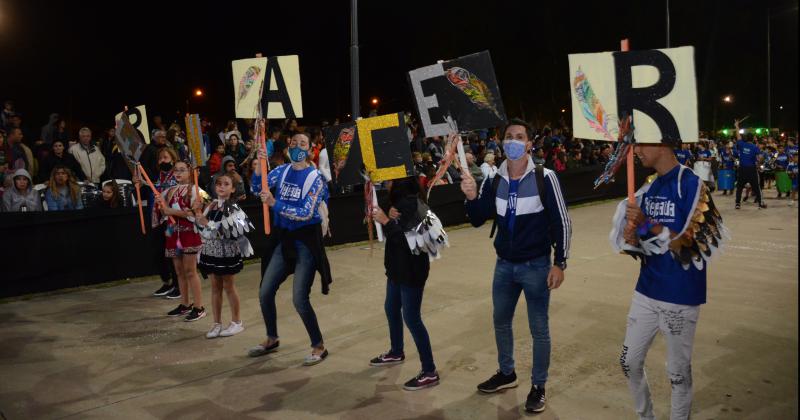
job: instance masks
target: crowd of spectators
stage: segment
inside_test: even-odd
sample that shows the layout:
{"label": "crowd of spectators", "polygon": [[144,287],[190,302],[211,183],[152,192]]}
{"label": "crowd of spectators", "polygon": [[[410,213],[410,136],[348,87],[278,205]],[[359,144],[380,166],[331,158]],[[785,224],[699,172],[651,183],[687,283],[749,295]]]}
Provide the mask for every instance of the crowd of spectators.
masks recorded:
{"label": "crowd of spectators", "polygon": [[[12,101],[4,101],[0,124],[0,211],[55,211],[97,207],[108,208],[132,205],[132,174],[126,161],[116,146],[114,127],[109,127],[98,134],[86,127],[73,131],[69,129],[66,120],[56,113],[50,114],[39,132],[31,131]],[[235,196],[241,199],[256,197],[260,187],[260,174],[253,120],[228,120],[218,131],[212,122],[204,118],[201,123],[204,143],[209,159],[200,171],[201,187],[213,186],[213,178],[223,173],[234,175],[237,182]],[[531,154],[533,161],[559,173],[585,167],[594,167],[607,164],[614,150],[612,143],[575,138],[564,124],[546,124],[536,129]],[[270,168],[287,162],[287,141],[294,133],[305,132],[313,144],[311,158],[330,182],[331,176],[324,144],[324,128],[339,123],[338,119],[324,122],[317,126],[301,126],[294,118],[281,122],[271,121],[266,133]],[[140,162],[150,178],[156,180],[164,175],[160,166],[160,151],[165,148],[173,150],[178,160],[188,160],[185,130],[178,121],[168,124],[157,114],[150,120],[150,142],[143,151]],[[464,139],[468,171],[479,182],[494,175],[504,159],[501,139],[496,128],[469,133]],[[445,139],[440,137],[426,138],[411,114],[407,113],[406,118],[414,169],[424,188],[434,179],[445,152]],[[686,146],[676,152],[682,163],[691,166],[701,148],[711,152],[716,171],[718,167],[718,146],[727,143],[728,139],[710,140]],[[764,154],[764,161],[769,165],[782,150],[795,144],[787,137],[776,138],[765,136],[756,139]],[[459,183],[461,178],[460,164],[456,158],[436,184]],[[353,190],[346,188],[331,188],[334,194]]]}

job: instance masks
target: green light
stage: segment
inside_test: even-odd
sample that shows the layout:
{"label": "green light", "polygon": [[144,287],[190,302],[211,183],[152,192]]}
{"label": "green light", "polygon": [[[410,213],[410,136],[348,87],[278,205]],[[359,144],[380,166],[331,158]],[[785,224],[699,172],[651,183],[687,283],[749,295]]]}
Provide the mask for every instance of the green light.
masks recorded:
{"label": "green light", "polygon": [[723,129],[722,132],[725,136],[729,135],[729,133],[728,129]]}
{"label": "green light", "polygon": [[762,129],[761,128],[757,128],[755,131],[756,134],[760,135],[762,131]]}

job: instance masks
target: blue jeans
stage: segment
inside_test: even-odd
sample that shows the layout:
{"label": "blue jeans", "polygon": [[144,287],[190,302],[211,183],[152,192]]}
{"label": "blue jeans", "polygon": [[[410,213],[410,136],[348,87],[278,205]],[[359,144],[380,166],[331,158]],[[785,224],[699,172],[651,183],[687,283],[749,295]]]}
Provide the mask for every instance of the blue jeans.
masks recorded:
{"label": "blue jeans", "polygon": [[429,336],[421,318],[421,309],[424,287],[413,287],[394,283],[387,279],[387,285],[385,305],[385,310],[388,320],[392,354],[400,354],[404,353],[403,332],[403,320],[408,328],[415,342],[422,366],[422,370],[427,373],[436,371]]}
{"label": "blue jeans", "polygon": [[547,284],[547,277],[551,266],[549,256],[545,256],[516,264],[498,257],[495,269],[492,289],[493,307],[493,315],[496,343],[498,351],[498,362],[502,373],[506,375],[511,374],[515,368],[513,356],[514,344],[512,325],[515,308],[521,292],[524,292],[527,304],[528,322],[533,341],[533,354],[532,383],[536,385],[544,385],[547,380],[551,348],[548,323],[549,290]]}
{"label": "blue jeans", "polygon": [[[293,292],[293,305],[300,316],[310,337],[312,347],[319,347],[323,342],[316,315],[310,303],[309,297],[315,274],[315,265],[313,256],[308,248],[299,241],[295,241],[297,257],[294,273]],[[262,313],[266,327],[268,337],[278,339],[275,297],[278,289],[288,276],[284,259],[282,253],[282,248],[279,244],[273,253],[261,283],[259,296]]]}

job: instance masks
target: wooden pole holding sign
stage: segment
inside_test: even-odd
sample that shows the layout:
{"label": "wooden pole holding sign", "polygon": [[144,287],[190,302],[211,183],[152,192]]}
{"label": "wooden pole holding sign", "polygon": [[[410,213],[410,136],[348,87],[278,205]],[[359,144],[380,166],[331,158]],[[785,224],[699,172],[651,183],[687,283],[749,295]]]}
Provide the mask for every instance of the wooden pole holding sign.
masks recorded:
{"label": "wooden pole holding sign", "polygon": [[137,199],[138,211],[140,219],[141,230],[143,235],[146,235],[145,222],[143,212],[140,188],[141,189],[139,180],[141,179],[139,175],[139,167],[137,164],[135,176],[137,180],[135,184],[136,198]]}
{"label": "wooden pole holding sign", "polygon": [[[257,139],[259,146],[263,152],[263,155],[259,155],[259,160],[261,176],[261,191],[264,192],[268,191],[268,160],[266,144],[266,114],[262,109],[262,115],[256,121],[257,128],[256,126]],[[262,203],[262,208],[264,224],[264,231],[265,235],[271,234],[269,207],[268,203]],[[262,57],[262,53],[257,53],[256,56],[258,58]],[[269,79],[264,81],[269,84]]]}
{"label": "wooden pole holding sign", "polygon": [[[635,203],[635,183],[634,160],[634,149],[633,144],[631,144],[628,151],[626,164],[627,168],[627,195],[629,203]],[[621,51],[625,52],[629,52],[629,41],[626,37],[626,39],[621,40]],[[630,117],[632,118],[632,114]]]}

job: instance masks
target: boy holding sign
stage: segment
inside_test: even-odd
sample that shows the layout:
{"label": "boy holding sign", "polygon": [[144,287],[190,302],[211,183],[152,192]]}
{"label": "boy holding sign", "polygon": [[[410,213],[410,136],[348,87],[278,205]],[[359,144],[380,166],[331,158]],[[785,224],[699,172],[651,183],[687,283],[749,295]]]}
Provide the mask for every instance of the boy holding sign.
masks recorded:
{"label": "boy holding sign", "polygon": [[[708,188],[692,170],[680,164],[673,149],[685,142],[697,141],[697,114],[693,51],[691,46],[677,49],[569,55],[574,107],[573,119],[576,135],[601,140],[619,139],[619,146],[632,147],[644,167],[655,169],[659,176],[620,203],[614,217],[610,241],[613,249],[643,259],[630,309],[620,363],[634,400],[636,412],[641,419],[654,419],[653,406],[644,370],[644,360],[656,334],[661,330],[667,345],[667,369],[672,387],[672,420],[689,418],[692,396],[691,355],[700,305],[706,302],[706,284],[707,262],[721,245],[726,233],[721,217],[714,205]],[[609,166],[603,181],[612,179],[618,164]]]}

